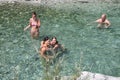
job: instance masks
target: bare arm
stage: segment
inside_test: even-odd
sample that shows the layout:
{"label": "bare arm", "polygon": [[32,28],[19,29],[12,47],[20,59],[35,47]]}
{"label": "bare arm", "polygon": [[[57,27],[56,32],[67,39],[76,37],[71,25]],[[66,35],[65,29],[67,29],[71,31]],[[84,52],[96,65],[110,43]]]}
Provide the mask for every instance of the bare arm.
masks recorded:
{"label": "bare arm", "polygon": [[24,28],[24,32],[25,31],[29,28],[30,28],[30,25],[28,25],[28,26]]}
{"label": "bare arm", "polygon": [[48,60],[48,58],[45,54],[46,49],[45,48],[41,48],[40,52],[41,56],[47,60]]}
{"label": "bare arm", "polygon": [[52,48],[55,49],[59,47],[59,45],[57,44]]}
{"label": "bare arm", "polygon": [[111,24],[107,19],[106,22],[107,26],[110,26]]}
{"label": "bare arm", "polygon": [[86,24],[86,25],[90,25],[94,23],[99,23],[100,19],[95,20],[97,21],[93,21]]}
{"label": "bare arm", "polygon": [[44,44],[44,41],[41,41],[40,46],[42,48]]}
{"label": "bare arm", "polygon": [[94,22],[100,23],[101,21],[101,19],[98,19]]}
{"label": "bare arm", "polygon": [[29,21],[29,25],[28,26],[24,28],[24,32],[25,31],[32,26],[30,25],[31,23],[31,18]]}
{"label": "bare arm", "polygon": [[39,19],[38,22],[37,26],[40,27],[41,24]]}

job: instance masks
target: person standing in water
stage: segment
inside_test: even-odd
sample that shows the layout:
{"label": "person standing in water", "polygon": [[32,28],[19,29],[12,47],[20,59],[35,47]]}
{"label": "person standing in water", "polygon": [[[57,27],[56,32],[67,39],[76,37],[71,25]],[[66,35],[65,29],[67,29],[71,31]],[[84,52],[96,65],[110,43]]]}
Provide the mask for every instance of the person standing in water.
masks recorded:
{"label": "person standing in water", "polygon": [[107,18],[106,14],[102,14],[101,18],[95,21],[96,23],[97,21],[98,25],[97,27],[100,28],[109,28],[111,24],[109,20]]}
{"label": "person standing in water", "polygon": [[24,27],[24,31],[25,31],[29,28],[31,27],[31,31],[30,31],[32,39],[33,38],[37,38],[39,35],[39,30],[41,23],[40,25],[40,21],[37,17],[37,16],[36,12],[33,12],[32,14],[32,18],[30,18],[29,23],[29,24],[25,29]]}

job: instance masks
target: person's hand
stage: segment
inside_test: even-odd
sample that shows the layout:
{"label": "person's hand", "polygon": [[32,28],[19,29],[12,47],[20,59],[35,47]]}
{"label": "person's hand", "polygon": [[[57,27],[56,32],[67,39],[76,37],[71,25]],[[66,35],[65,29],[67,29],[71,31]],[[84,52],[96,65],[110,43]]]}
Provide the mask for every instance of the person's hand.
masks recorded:
{"label": "person's hand", "polygon": [[26,31],[30,26],[29,24],[25,29],[24,27],[24,31]]}
{"label": "person's hand", "polygon": [[26,28],[24,28],[24,31],[26,31]]}

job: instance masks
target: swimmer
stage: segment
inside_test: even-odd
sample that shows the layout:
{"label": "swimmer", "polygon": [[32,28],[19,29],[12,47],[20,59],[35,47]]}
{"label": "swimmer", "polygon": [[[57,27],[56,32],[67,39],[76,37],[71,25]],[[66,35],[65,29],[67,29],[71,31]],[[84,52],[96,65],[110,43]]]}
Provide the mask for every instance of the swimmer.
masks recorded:
{"label": "swimmer", "polygon": [[41,42],[40,45],[40,47],[43,47],[44,44],[47,39],[48,41],[49,37],[47,36],[45,37],[44,38]]}
{"label": "swimmer", "polygon": [[52,39],[50,43],[50,44],[54,50],[58,48],[59,46],[58,42],[56,37],[52,37]]}
{"label": "swimmer", "polygon": [[25,31],[29,28],[31,27],[31,31],[30,31],[32,39],[33,38],[37,38],[39,35],[39,30],[41,23],[40,25],[40,21],[37,17],[37,15],[34,11],[32,14],[32,18],[30,18],[29,23],[29,24],[25,29],[24,27],[24,31]]}
{"label": "swimmer", "polygon": [[108,19],[107,20],[106,14],[102,14],[101,18],[95,21],[96,23],[97,21],[98,25],[97,27],[100,28],[109,28],[111,24]]}
{"label": "swimmer", "polygon": [[51,51],[50,44],[50,39],[47,37],[45,37],[41,43],[40,51],[39,51],[42,57],[46,59],[46,61],[50,61],[48,60],[53,57],[49,56],[49,54],[46,53],[48,52],[49,53]]}
{"label": "swimmer", "polygon": [[64,49],[63,45],[59,44],[56,37],[52,37],[52,39],[50,43],[51,46],[53,50],[57,51],[59,49],[65,50]]}

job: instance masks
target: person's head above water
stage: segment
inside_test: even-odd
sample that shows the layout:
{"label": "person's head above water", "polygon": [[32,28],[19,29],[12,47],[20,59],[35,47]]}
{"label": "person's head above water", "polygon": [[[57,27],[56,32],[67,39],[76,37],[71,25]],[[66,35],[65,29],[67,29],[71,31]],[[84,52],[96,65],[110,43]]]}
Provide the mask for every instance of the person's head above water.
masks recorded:
{"label": "person's head above water", "polygon": [[101,17],[103,23],[106,19],[106,14],[102,14],[102,16]]}
{"label": "person's head above water", "polygon": [[36,12],[32,12],[32,18],[36,19],[37,15]]}
{"label": "person's head above water", "polygon": [[58,44],[57,38],[56,37],[52,37],[51,44],[54,44],[52,45],[57,44]]}
{"label": "person's head above water", "polygon": [[49,40],[49,37],[47,36],[43,38],[43,41],[45,41]]}
{"label": "person's head above water", "polygon": [[43,43],[44,44],[50,45],[48,44],[50,44],[50,40],[48,36],[46,36],[45,38],[44,36]]}

